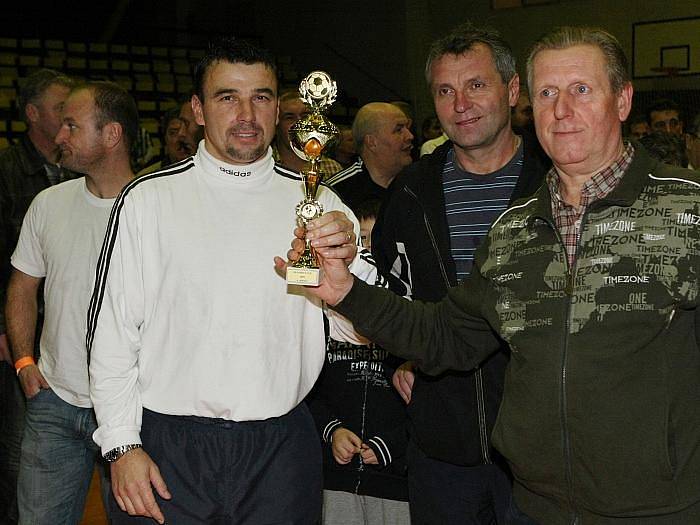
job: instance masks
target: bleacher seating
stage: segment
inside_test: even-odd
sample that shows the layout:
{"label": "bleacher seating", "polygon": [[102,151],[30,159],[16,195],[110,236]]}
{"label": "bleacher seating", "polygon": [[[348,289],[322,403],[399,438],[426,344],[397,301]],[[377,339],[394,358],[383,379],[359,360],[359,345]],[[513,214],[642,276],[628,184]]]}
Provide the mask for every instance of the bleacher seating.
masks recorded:
{"label": "bleacher seating", "polygon": [[192,68],[198,57],[202,56],[204,50],[173,47],[66,41],[54,39],[32,39],[0,38],[0,145],[6,145],[14,140],[23,129],[16,102],[19,87],[22,79],[37,69],[46,67],[62,71],[78,79],[93,80],[113,80],[132,93],[137,102],[141,116],[150,133],[158,135],[158,120],[162,112],[189,96],[192,86]]}
{"label": "bleacher seating", "polygon": [[[55,39],[24,39],[0,37],[0,148],[12,143],[25,128],[17,108],[16,99],[22,79],[37,69],[45,67],[62,71],[75,78],[89,80],[112,80],[128,90],[136,100],[144,128],[157,140],[158,122],[163,112],[190,96],[193,84],[192,73],[194,65],[204,54],[204,48],[169,47],[92,42],[66,41]],[[290,57],[280,57],[279,62],[280,77],[283,87],[296,87],[301,79]],[[350,123],[357,108],[352,99],[342,99],[332,107],[333,118],[338,122]]]}

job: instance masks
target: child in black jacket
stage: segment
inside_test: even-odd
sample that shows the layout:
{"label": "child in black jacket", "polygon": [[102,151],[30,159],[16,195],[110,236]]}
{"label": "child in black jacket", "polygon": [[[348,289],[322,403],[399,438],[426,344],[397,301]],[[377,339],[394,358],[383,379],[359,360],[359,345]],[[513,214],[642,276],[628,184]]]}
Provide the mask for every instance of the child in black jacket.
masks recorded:
{"label": "child in black jacket", "polygon": [[[322,438],[324,458],[324,499],[323,524],[410,524],[406,478],[405,450],[407,442],[405,405],[392,386],[384,369],[390,357],[386,351],[372,343],[363,346],[335,341],[328,338],[325,364],[319,379],[308,399],[310,408]],[[369,245],[369,232],[376,216],[376,205],[355,210],[361,225],[363,243]]]}

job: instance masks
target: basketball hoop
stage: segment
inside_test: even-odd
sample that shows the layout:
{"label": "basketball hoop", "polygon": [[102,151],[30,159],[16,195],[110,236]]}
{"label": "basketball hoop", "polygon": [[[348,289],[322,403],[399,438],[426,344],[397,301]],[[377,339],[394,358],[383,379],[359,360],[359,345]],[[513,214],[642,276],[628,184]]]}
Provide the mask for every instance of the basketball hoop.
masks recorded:
{"label": "basketball hoop", "polygon": [[653,72],[661,73],[665,73],[667,76],[672,78],[678,75],[679,72],[687,69],[674,66],[658,66],[650,68]]}

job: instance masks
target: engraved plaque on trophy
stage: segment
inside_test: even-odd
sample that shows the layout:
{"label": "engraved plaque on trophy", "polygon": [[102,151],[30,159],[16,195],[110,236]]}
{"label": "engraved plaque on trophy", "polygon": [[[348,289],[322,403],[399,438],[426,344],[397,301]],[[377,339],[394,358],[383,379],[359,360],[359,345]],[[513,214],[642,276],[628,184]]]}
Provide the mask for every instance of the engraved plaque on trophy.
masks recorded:
{"label": "engraved plaque on trophy", "polygon": [[[301,100],[310,108],[311,113],[291,126],[289,133],[291,149],[301,158],[311,163],[309,168],[301,172],[304,189],[304,198],[296,207],[297,224],[304,227],[312,220],[322,215],[324,207],[315,199],[322,177],[318,165],[325,150],[335,145],[340,134],[338,128],[324,116],[324,112],[334,103],[337,95],[337,84],[323,71],[313,71],[300,84],[299,91]],[[307,239],[305,249],[299,260],[287,267],[286,283],[309,286],[318,286],[321,276],[314,250]]]}

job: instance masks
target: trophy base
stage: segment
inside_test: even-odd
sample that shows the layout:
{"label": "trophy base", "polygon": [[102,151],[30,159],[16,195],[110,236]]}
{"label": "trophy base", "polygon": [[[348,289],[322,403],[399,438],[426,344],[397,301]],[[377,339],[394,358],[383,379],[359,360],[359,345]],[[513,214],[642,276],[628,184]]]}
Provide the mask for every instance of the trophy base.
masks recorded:
{"label": "trophy base", "polygon": [[286,274],[286,282],[291,285],[312,286],[317,286],[320,284],[321,274],[321,270],[318,268],[312,268],[288,266]]}

